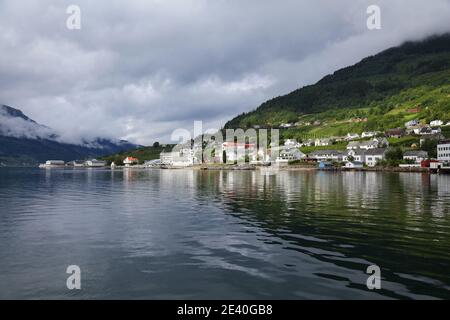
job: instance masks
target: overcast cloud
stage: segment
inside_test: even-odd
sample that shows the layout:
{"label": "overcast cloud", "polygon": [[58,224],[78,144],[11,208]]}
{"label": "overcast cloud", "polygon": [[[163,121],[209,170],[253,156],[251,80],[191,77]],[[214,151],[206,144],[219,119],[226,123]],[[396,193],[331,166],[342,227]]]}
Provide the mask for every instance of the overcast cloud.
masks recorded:
{"label": "overcast cloud", "polygon": [[[255,108],[267,99],[284,94],[304,85],[313,83],[328,73],[357,62],[366,56],[409,40],[419,39],[432,34],[450,31],[450,0],[384,0],[380,1],[350,0],[330,1],[316,0],[172,0],[112,1],[0,0],[0,103],[19,108],[33,119],[54,129],[67,140],[75,141],[80,137],[102,137],[123,138],[136,143],[149,144],[154,141],[169,142],[171,132],[177,128],[192,129],[194,120],[203,120],[205,128],[220,127],[228,120],[238,114]],[[369,31],[366,26],[366,10],[369,4],[378,4],[382,10],[382,30]],[[82,30],[66,29],[66,9],[71,3],[81,7]]]}

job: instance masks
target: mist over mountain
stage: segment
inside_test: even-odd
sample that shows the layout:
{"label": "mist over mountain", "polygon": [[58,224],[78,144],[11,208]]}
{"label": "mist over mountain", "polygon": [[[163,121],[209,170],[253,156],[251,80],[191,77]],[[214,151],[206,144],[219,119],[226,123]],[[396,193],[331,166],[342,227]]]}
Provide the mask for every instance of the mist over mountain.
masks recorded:
{"label": "mist over mountain", "polygon": [[102,156],[126,150],[135,149],[137,145],[125,141],[102,138],[91,139],[87,140],[83,139],[77,144],[66,142],[50,128],[40,124],[31,119],[20,110],[4,105],[0,105],[0,165],[34,165],[49,159],[59,159],[67,161]]}

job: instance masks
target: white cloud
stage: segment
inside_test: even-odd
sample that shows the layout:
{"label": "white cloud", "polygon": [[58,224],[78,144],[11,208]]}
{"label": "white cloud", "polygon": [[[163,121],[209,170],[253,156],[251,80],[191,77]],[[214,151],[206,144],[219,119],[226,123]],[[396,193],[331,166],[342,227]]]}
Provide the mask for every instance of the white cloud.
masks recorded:
{"label": "white cloud", "polygon": [[65,140],[74,141],[80,138],[101,136],[129,139],[140,144],[149,144],[156,140],[168,142],[172,130],[182,127],[190,130],[194,120],[203,120],[206,127],[219,127],[236,114],[253,109],[266,100],[318,80],[326,74],[389,47],[410,39],[418,39],[432,34],[449,31],[450,4],[448,0],[425,2],[418,0],[377,0],[382,10],[382,30],[369,32],[366,27],[366,8],[372,1],[283,0],[211,1],[206,0],[122,1],[76,1],[81,8],[82,30],[70,31],[65,26],[67,16],[65,9],[72,1],[28,0],[26,6],[20,1],[3,0],[0,5],[0,102],[20,108],[32,118],[55,129]]}

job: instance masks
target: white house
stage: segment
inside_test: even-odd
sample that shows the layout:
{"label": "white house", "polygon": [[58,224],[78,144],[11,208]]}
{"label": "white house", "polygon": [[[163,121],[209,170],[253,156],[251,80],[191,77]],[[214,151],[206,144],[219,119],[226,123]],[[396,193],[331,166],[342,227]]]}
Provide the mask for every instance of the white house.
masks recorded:
{"label": "white house", "polygon": [[300,160],[306,156],[305,154],[296,148],[284,148],[280,150],[279,155],[276,160],[277,163],[288,163],[289,161]]}
{"label": "white house", "polygon": [[85,161],[84,165],[88,167],[105,167],[106,165],[106,161],[98,160],[96,159],[93,159]]}
{"label": "white house", "polygon": [[352,150],[359,149],[360,147],[360,143],[357,141],[350,141],[347,146],[347,150]]}
{"label": "white house", "polygon": [[362,138],[368,138],[376,136],[378,133],[379,132],[374,132],[370,131],[368,132],[363,132],[361,135]]}
{"label": "white house", "polygon": [[316,139],[315,142],[315,146],[328,146],[332,144],[332,140],[328,138],[325,138],[321,139]]}
{"label": "white house", "polygon": [[374,149],[378,147],[378,142],[373,140],[371,141],[365,141],[360,143],[360,148],[365,150]]}
{"label": "white house", "polygon": [[336,150],[319,150],[311,153],[309,156],[318,160],[318,161],[331,160],[338,161],[342,161],[345,155],[343,152]]}
{"label": "white house", "polygon": [[416,162],[414,163],[419,163],[424,160],[428,159],[428,154],[426,151],[418,150],[413,150],[409,151],[406,151],[403,156],[403,159],[406,160],[410,160]]}
{"label": "white house", "polygon": [[415,126],[416,126],[420,123],[419,122],[418,120],[413,120],[409,121],[405,123],[405,127],[408,128]]}
{"label": "white house", "polygon": [[365,164],[370,167],[374,167],[378,162],[384,160],[385,158],[386,153],[386,149],[384,148],[377,148],[375,149],[371,149],[366,151],[365,154]]}
{"label": "white house", "polygon": [[284,146],[290,148],[297,148],[301,147],[301,144],[295,139],[286,139],[284,143]]}
{"label": "white house", "polygon": [[138,163],[139,160],[137,158],[131,157],[126,157],[123,162],[125,166],[125,167],[129,167]]}
{"label": "white house", "polygon": [[360,135],[356,133],[348,133],[346,137],[346,140],[352,140],[359,139],[360,137]]}
{"label": "white house", "polygon": [[380,148],[384,148],[389,146],[389,141],[384,137],[377,137],[372,140],[378,142],[378,147]]}
{"label": "white house", "polygon": [[439,144],[437,146],[437,160],[442,162],[446,162],[450,161],[450,140],[446,140],[439,142]]}
{"label": "white house", "polygon": [[[222,145],[222,152],[219,152],[218,156],[221,162],[228,162],[241,161],[247,156],[251,157],[256,151],[256,145],[252,143],[245,143],[227,142],[223,142]],[[226,157],[226,159],[223,158],[224,154]]]}
{"label": "white house", "polygon": [[441,126],[443,125],[443,121],[441,120],[434,120],[430,122],[430,126],[432,127],[436,127]]}
{"label": "white house", "polygon": [[352,161],[364,163],[365,159],[365,151],[361,149],[352,149],[354,150],[349,150],[342,160],[347,161],[349,161],[349,158],[352,158]]}

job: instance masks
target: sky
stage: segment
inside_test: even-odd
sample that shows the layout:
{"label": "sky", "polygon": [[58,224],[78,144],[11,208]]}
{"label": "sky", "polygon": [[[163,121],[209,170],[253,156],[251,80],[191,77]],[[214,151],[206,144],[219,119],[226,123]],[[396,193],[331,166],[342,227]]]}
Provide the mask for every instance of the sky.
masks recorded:
{"label": "sky", "polygon": [[[204,129],[219,128],[236,115],[255,109],[266,100],[315,82],[338,69],[358,62],[363,58],[408,40],[418,40],[431,35],[450,31],[450,0],[339,0],[121,0],[72,1],[50,0],[0,0],[0,103],[21,109],[27,116],[55,130],[65,141],[74,142],[95,137],[118,138],[145,145],[171,142],[171,134],[177,129],[193,130],[194,121],[202,121]],[[374,4],[381,8],[381,30],[367,29],[367,7]],[[67,28],[67,9],[71,4],[80,7],[81,29]]]}

